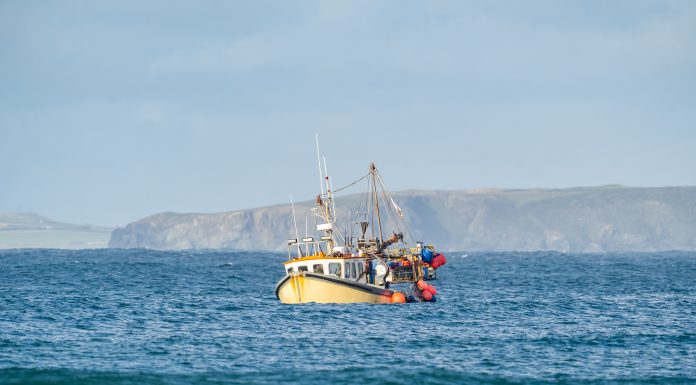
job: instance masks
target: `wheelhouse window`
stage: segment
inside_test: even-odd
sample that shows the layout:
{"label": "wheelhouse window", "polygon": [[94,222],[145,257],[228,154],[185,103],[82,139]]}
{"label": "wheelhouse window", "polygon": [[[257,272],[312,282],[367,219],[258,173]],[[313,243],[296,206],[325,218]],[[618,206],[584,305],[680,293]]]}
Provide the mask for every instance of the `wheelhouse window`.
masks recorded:
{"label": "wheelhouse window", "polygon": [[341,265],[340,263],[332,262],[333,263],[329,263],[329,273],[330,275],[334,275],[338,277],[341,277]]}
{"label": "wheelhouse window", "polygon": [[287,273],[290,274],[293,272],[293,268],[291,267],[287,269]]}
{"label": "wheelhouse window", "polygon": [[352,265],[351,274],[352,278],[357,278],[357,264],[353,263],[350,264]]}
{"label": "wheelhouse window", "polygon": [[346,262],[345,265],[345,278],[350,278],[351,274],[351,270],[352,264],[348,262]]}
{"label": "wheelhouse window", "polygon": [[299,272],[304,272],[308,271],[308,267],[306,266],[299,266],[298,269]]}
{"label": "wheelhouse window", "polygon": [[357,263],[357,268],[358,266],[357,273],[358,277],[362,276],[363,272],[363,265],[362,261]]}
{"label": "wheelhouse window", "polygon": [[313,267],[313,272],[316,273],[320,274],[324,274],[323,264],[314,264]]}

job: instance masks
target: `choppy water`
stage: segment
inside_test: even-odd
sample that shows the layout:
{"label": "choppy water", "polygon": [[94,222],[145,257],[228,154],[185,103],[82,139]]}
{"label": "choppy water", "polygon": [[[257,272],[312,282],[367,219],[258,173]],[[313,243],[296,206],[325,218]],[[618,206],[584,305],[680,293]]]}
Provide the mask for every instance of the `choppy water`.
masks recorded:
{"label": "choppy water", "polygon": [[137,250],[17,250],[0,252],[0,384],[190,384],[263,383],[443,384],[452,383],[510,384],[585,383],[696,383],[696,253],[569,255],[553,253],[475,253],[463,258],[461,253],[450,254],[437,282],[439,302],[398,305],[280,305],[272,292],[282,273],[281,254],[217,252],[190,253]]}

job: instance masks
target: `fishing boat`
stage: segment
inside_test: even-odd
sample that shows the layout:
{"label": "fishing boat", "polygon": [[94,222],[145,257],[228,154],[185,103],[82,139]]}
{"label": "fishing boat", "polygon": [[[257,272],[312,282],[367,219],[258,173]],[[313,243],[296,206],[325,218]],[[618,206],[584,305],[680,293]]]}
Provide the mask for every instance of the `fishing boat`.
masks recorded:
{"label": "fishing boat", "polygon": [[[319,160],[319,175],[321,183],[321,192],[316,198],[316,205],[312,212],[317,221],[314,234],[299,238],[293,201],[292,208],[296,238],[288,240],[288,260],[284,262],[285,274],[276,285],[275,292],[277,298],[284,304],[315,303],[372,303],[376,304],[435,301],[437,290],[430,282],[436,279],[436,269],[446,263],[446,258],[432,246],[413,240],[405,226],[404,213],[386,189],[382,178],[374,163],[370,163],[368,174],[345,187],[351,186],[366,179],[368,185],[365,201],[364,211],[352,214],[350,227],[339,228],[336,213],[334,193],[344,189],[332,190],[332,183],[327,171],[324,158],[324,174]],[[384,239],[382,227],[386,222],[396,227],[389,238]],[[353,236],[353,230],[357,226],[360,236]]]}

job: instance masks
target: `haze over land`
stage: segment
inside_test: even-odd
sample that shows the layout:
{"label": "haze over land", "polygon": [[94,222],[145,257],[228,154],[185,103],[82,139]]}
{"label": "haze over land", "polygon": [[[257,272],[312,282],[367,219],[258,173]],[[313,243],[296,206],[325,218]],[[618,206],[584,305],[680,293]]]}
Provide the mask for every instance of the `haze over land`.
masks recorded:
{"label": "haze over land", "polygon": [[[592,188],[467,191],[409,191],[394,193],[394,198],[404,211],[407,227],[414,239],[429,242],[444,250],[554,250],[567,252],[640,251],[671,250],[696,250],[696,187],[634,188],[614,186]],[[162,213],[139,220],[113,232],[109,247],[143,247],[159,249],[212,249],[286,250],[285,241],[295,234],[290,204],[247,210],[208,214],[188,214]],[[358,208],[362,196],[352,195],[338,198],[337,214],[339,227],[350,216],[347,207]],[[300,237],[304,236],[305,217],[314,202],[296,203],[296,210],[300,219]],[[384,231],[387,237],[393,229],[385,219]],[[316,222],[310,215],[309,228],[313,228]]]}
{"label": "haze over land", "polygon": [[106,247],[110,237],[112,229],[88,224],[78,225],[65,223],[53,220],[31,213],[0,213],[0,249],[23,248],[50,248],[73,249],[100,248]]}

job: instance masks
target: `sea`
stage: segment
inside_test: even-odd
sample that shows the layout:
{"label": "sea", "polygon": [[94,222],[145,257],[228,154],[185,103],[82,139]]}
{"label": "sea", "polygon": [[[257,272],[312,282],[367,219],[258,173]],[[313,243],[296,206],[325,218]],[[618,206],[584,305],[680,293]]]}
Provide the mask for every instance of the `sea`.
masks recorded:
{"label": "sea", "polygon": [[0,384],[494,384],[696,384],[696,252],[570,254],[551,252],[449,252],[447,264],[438,270],[437,302],[380,305],[358,304],[323,304],[281,305],[274,295],[275,284],[283,275],[284,253],[204,251],[200,252],[105,249],[83,250],[22,249],[0,251]]}

